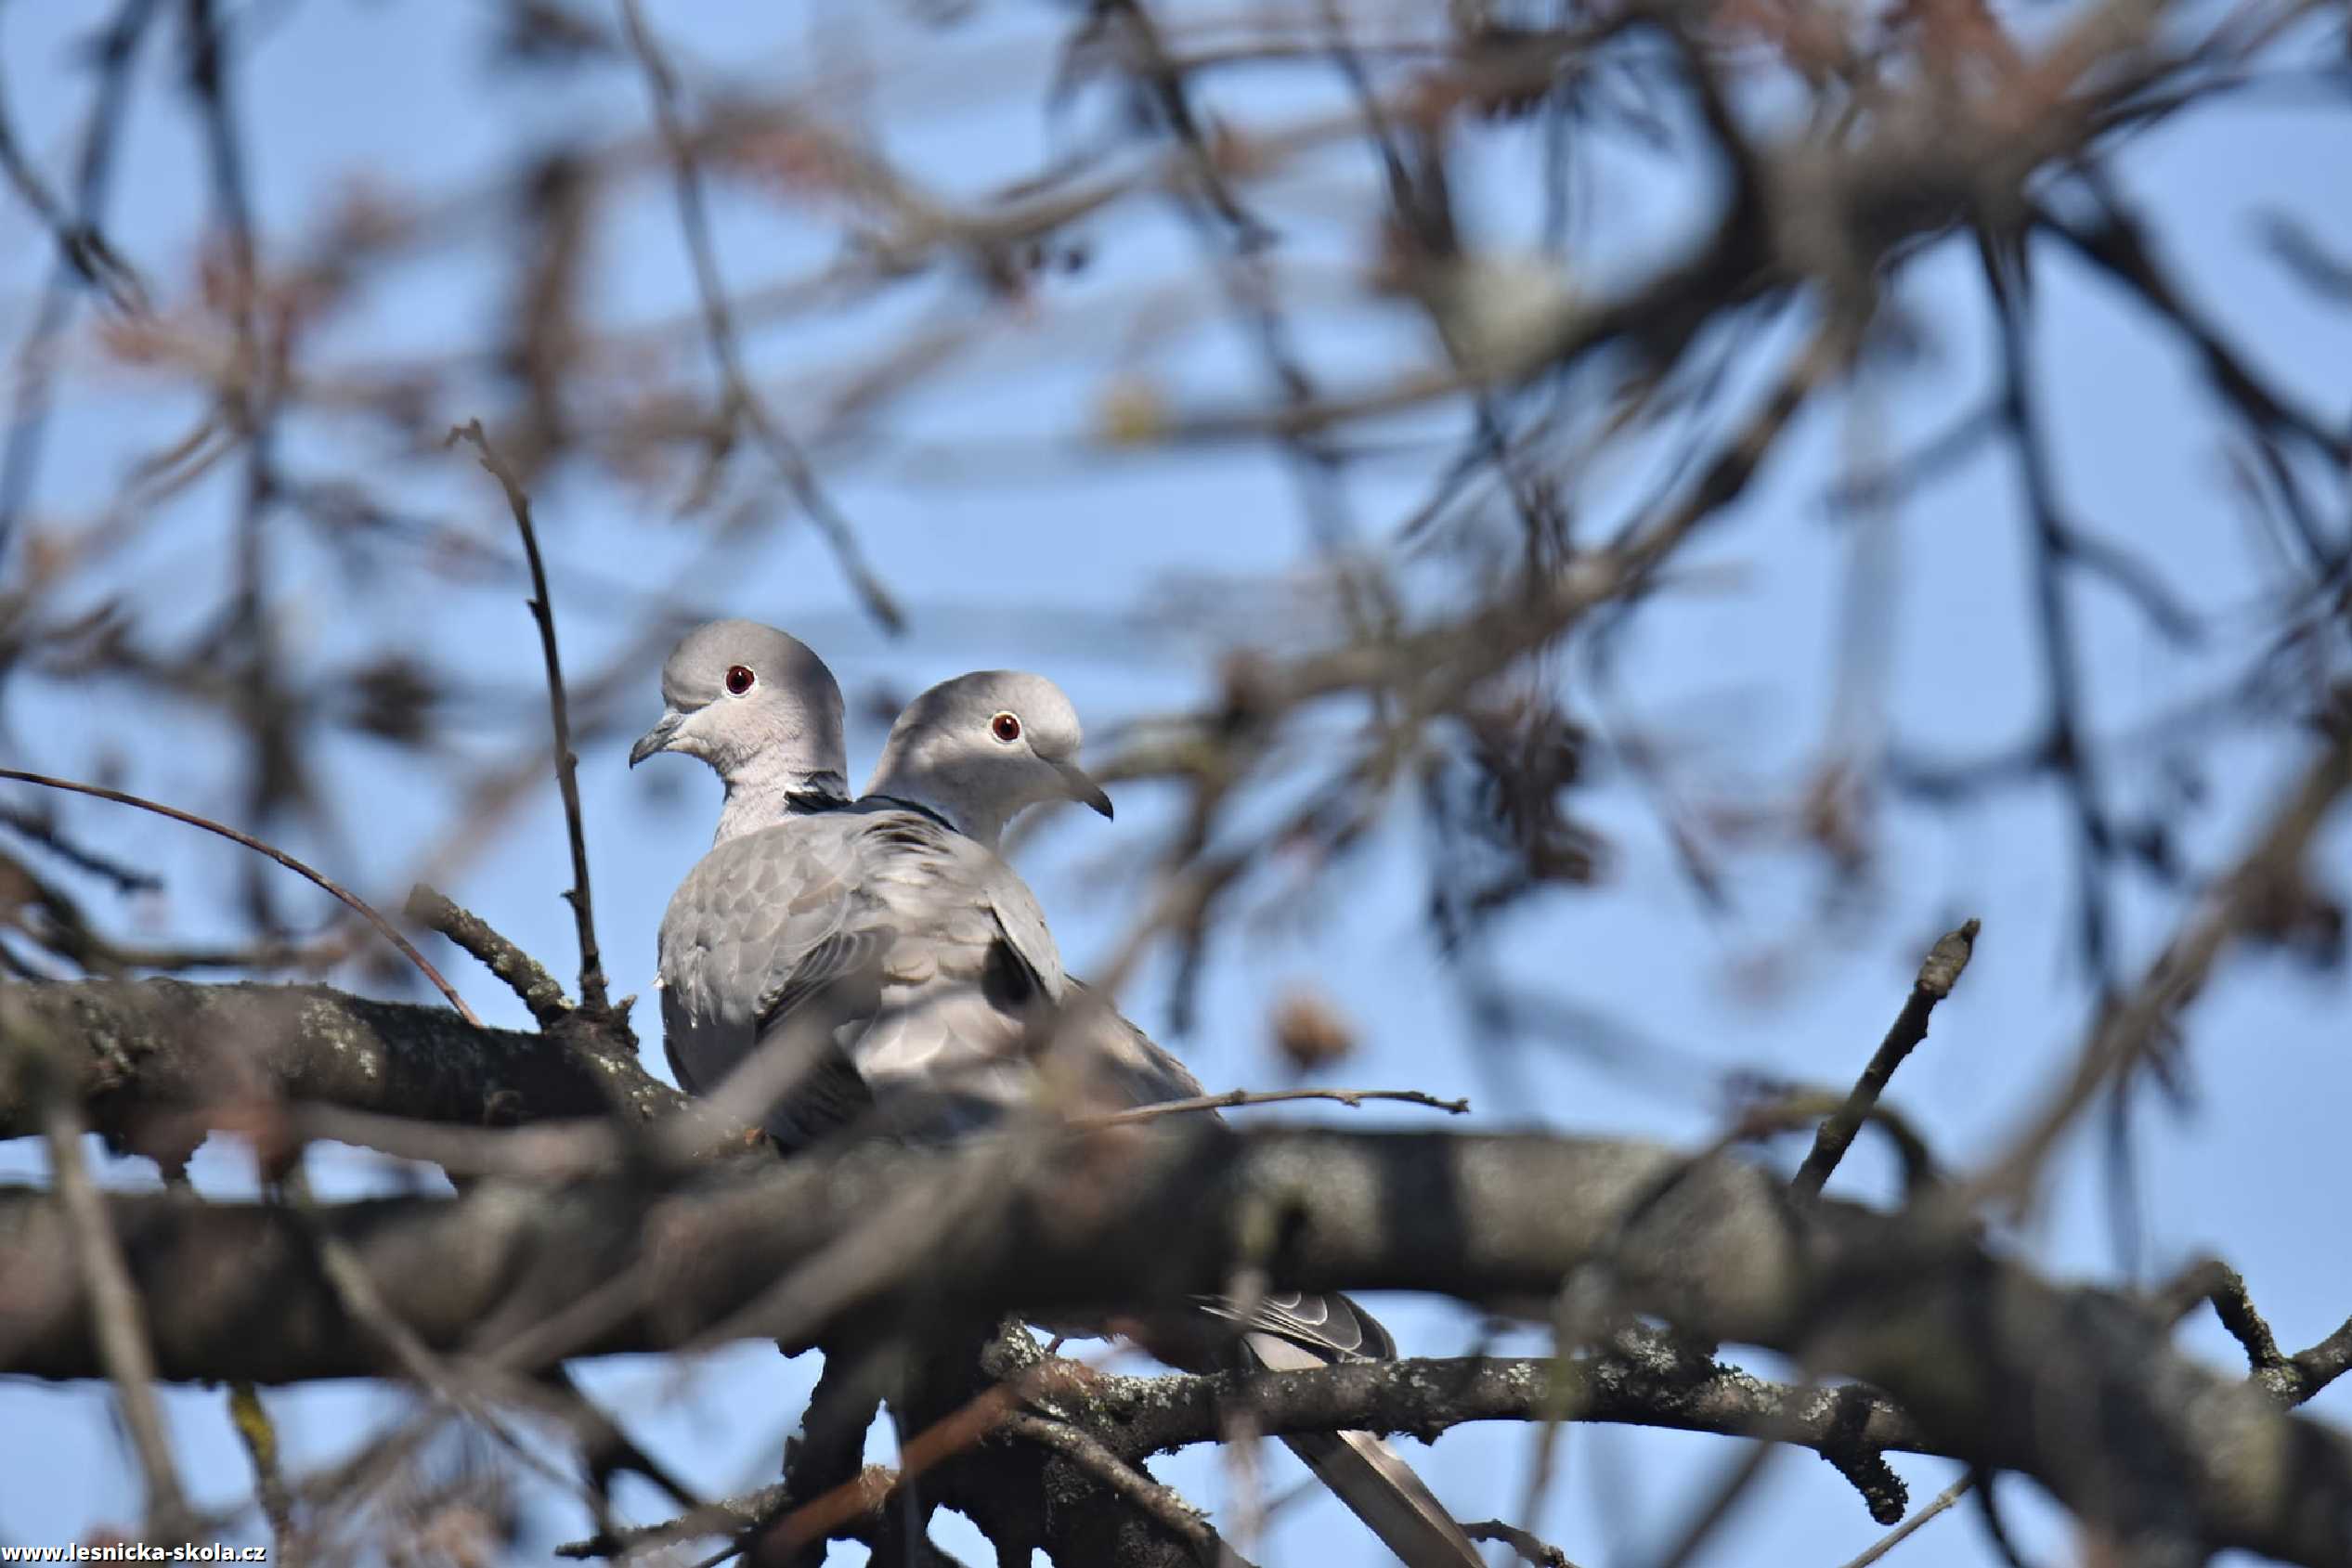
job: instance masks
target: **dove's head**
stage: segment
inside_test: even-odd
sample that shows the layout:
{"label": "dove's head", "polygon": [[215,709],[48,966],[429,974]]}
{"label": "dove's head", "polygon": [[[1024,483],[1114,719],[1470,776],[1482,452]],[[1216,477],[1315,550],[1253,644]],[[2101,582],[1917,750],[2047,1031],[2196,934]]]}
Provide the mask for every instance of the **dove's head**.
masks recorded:
{"label": "dove's head", "polygon": [[979,671],[939,683],[911,700],[896,719],[866,793],[907,800],[940,813],[966,836],[993,847],[1011,818],[1029,806],[1060,798],[1082,801],[1107,818],[1113,812],[1108,795],[1077,764],[1083,732],[1074,708],[1059,686],[1040,676],[1020,671]]}
{"label": "dove's head", "polygon": [[740,787],[756,793],[844,792],[846,780],[842,694],[831,671],[809,647],[784,632],[752,621],[729,619],[707,623],[687,635],[671,652],[661,671],[664,714],[629,753],[631,767],[660,751],[683,753],[708,762],[727,784],[731,801]]}

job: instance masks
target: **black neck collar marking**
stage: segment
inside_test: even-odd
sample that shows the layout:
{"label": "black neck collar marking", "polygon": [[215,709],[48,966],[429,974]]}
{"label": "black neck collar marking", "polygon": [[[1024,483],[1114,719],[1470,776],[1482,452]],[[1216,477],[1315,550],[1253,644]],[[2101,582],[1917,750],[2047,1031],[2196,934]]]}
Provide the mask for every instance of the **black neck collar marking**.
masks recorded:
{"label": "black neck collar marking", "polygon": [[787,792],[785,798],[788,808],[796,811],[817,812],[835,810],[846,807],[851,803],[845,795],[826,787],[819,786],[809,790]]}
{"label": "black neck collar marking", "polygon": [[961,833],[959,829],[940,811],[919,802],[895,796],[884,794],[869,794],[864,799],[870,801],[878,801],[911,811],[930,821],[948,831]]}

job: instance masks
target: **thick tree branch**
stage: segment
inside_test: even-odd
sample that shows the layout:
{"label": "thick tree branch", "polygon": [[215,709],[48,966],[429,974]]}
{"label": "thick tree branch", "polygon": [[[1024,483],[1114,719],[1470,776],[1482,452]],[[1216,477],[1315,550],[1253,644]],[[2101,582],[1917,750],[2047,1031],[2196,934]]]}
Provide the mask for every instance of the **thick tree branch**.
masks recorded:
{"label": "thick tree branch", "polygon": [[[2058,1288],[1943,1229],[1842,1204],[1793,1199],[1768,1173],[1728,1158],[1692,1162],[1657,1146],[1599,1139],[1198,1129],[1139,1131],[1005,1148],[812,1158],[754,1178],[727,1173],[665,1192],[617,1181],[547,1189],[487,1182],[461,1199],[399,1199],[351,1205],[319,1216],[353,1249],[389,1310],[435,1350],[550,1356],[674,1346],[772,1291],[779,1276],[853,1236],[871,1246],[874,1216],[921,1187],[984,1197],[895,1278],[839,1297],[832,1319],[869,1325],[1026,1311],[1058,1319],[1220,1290],[1244,1258],[1260,1263],[1271,1283],[1306,1289],[1419,1289],[1530,1310],[1580,1267],[1604,1264],[1617,1309],[1661,1315],[1691,1333],[1800,1354],[1814,1377],[1853,1377],[1888,1391],[1930,1442],[1985,1470],[2020,1470],[2122,1540],[2149,1528],[2315,1565],[2352,1559],[2352,1443],[2171,1350],[2162,1315],[2120,1296]],[[160,1375],[275,1380],[378,1372],[382,1359],[318,1274],[312,1251],[282,1211],[140,1197],[110,1204],[134,1277],[156,1307],[152,1329]],[[103,1368],[71,1257],[71,1226],[50,1199],[27,1191],[0,1199],[0,1366],[51,1378],[94,1377]]]}
{"label": "thick tree branch", "polygon": [[[194,1117],[195,1131],[238,1120],[257,1101],[313,1101],[410,1119],[476,1125],[617,1114],[639,1122],[684,1108],[685,1098],[626,1059],[582,1054],[540,1035],[468,1026],[446,1009],[370,1001],[321,986],[201,985],[157,978],[24,984],[9,988],[28,1030],[73,1045],[61,1069],[75,1071],[95,1128],[121,1145],[161,1121]],[[37,1060],[15,1040],[0,1039],[0,1139],[36,1135],[41,1129]]]}

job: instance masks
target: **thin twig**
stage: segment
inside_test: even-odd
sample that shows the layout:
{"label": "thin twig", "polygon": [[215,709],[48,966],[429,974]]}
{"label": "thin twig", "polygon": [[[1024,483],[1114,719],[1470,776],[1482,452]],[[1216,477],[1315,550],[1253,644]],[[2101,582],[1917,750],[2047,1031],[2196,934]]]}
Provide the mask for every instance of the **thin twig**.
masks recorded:
{"label": "thin twig", "polygon": [[2216,1268],[2211,1288],[2205,1294],[2224,1328],[2241,1343],[2248,1357],[2250,1371],[2258,1375],[2287,1364],[2268,1323],[2255,1306],[2243,1277],[2235,1270],[2223,1263]]}
{"label": "thin twig", "polygon": [[[1825,1121],[1844,1112],[1851,1105],[1852,1095],[1798,1086],[1743,1108],[1716,1147],[1718,1153],[1740,1144],[1763,1140],[1780,1134],[1810,1128],[1818,1135]],[[1932,1153],[1923,1137],[1904,1116],[1881,1102],[1861,1111],[1858,1125],[1877,1126],[1890,1141],[1900,1165],[1905,1201],[1915,1199],[1939,1174]]]}
{"label": "thin twig", "polygon": [[68,1094],[51,1094],[45,1121],[54,1191],[71,1220],[77,1259],[97,1327],[98,1345],[145,1478],[148,1534],[163,1538],[177,1538],[189,1517],[186,1495],[178,1477],[155,1387],[156,1373],[143,1307],[105,1204],[87,1168],[82,1140],[88,1128],[78,1103]]}
{"label": "thin twig", "polygon": [[1296,1088],[1274,1091],[1228,1091],[1148,1105],[1120,1111],[1072,1118],[1072,1126],[1088,1129],[1141,1122],[1170,1115],[1304,1100],[1335,1101],[1358,1109],[1366,1101],[1397,1102],[1428,1107],[1454,1115],[1467,1114],[1471,1108],[1467,1098],[1446,1099],[1420,1091]]}
{"label": "thin twig", "polygon": [[262,950],[182,951],[126,948],[97,933],[77,900],[13,855],[0,854],[0,876],[15,886],[6,924],[90,974],[123,973],[133,967],[201,967],[206,958],[228,959],[231,967],[262,954]]}
{"label": "thin twig", "polygon": [[1868,1568],[1933,1518],[1949,1510],[1969,1493],[1975,1483],[1975,1475],[1971,1473],[1962,1477],[1864,1551],[1845,1563],[1842,1568]]}
{"label": "thin twig", "polygon": [[20,835],[77,869],[109,882],[121,894],[159,891],[163,888],[162,877],[83,847],[70,840],[54,822],[30,810],[0,805],[0,826]]}
{"label": "thin twig", "polygon": [[340,1308],[362,1332],[374,1340],[412,1382],[456,1408],[473,1413],[477,1407],[471,1389],[416,1333],[386,1306],[365,1265],[348,1244],[321,1223],[320,1212],[297,1164],[286,1176],[284,1188],[289,1206],[314,1252],[320,1274],[329,1285]]}
{"label": "thin twig", "polygon": [[900,1472],[894,1477],[866,1473],[833,1488],[783,1516],[771,1528],[787,1551],[800,1545],[827,1538],[861,1512],[881,1513],[925,1472],[1006,1428],[1033,1378],[1026,1377],[1015,1382],[994,1384],[925,1428],[903,1445]]}
{"label": "thin twig", "polygon": [[[88,276],[70,246],[61,249],[47,278],[32,325],[19,349],[5,456],[0,458],[0,556],[4,554],[37,481],[47,426],[57,347],[74,305],[76,281]],[[98,40],[99,83],[79,151],[73,226],[74,233],[96,236],[99,212],[110,181],[116,142],[123,122],[136,46],[157,8],[160,0],[125,0]]]}
{"label": "thin twig", "polygon": [[2048,687],[2042,732],[2048,765],[2064,783],[2073,824],[2078,938],[2082,956],[2095,987],[2103,992],[2112,979],[2113,918],[2104,876],[2116,837],[2104,810],[2103,770],[2087,739],[2085,655],[2078,617],[2062,570],[2071,559],[2067,540],[2079,530],[2061,504],[2050,451],[2047,421],[2040,408],[2027,294],[2010,281],[2008,270],[1991,240],[1980,238],[1981,267],[1995,303],[2003,366],[1999,412],[2016,453],[2018,480],[2028,530],[2031,610]]}
{"label": "thin twig", "polygon": [[25,204],[57,240],[60,257],[71,263],[76,255],[72,233],[74,223],[26,157],[15,135],[6,96],[7,83],[0,77],[0,173],[15,189]]}
{"label": "thin twig", "polygon": [[268,858],[302,876],[362,916],[420,970],[470,1026],[483,1027],[478,1017],[433,965],[381,914],[355,894],[284,851],[249,835],[212,820],[148,798],[107,787],[13,769],[0,769],[0,778],[84,795],[140,809],[208,831]]}
{"label": "thin twig", "polygon": [[[213,211],[225,244],[227,277],[224,311],[233,327],[234,353],[214,373],[216,406],[229,437],[242,447],[243,462],[233,556],[234,584],[223,629],[238,664],[233,711],[251,739],[254,765],[249,771],[249,815],[265,823],[278,807],[303,795],[292,721],[293,703],[284,687],[274,621],[264,606],[269,574],[266,523],[284,486],[276,460],[279,399],[287,379],[291,325],[280,311],[263,312],[263,279],[247,156],[236,108],[231,29],[250,17],[225,18],[214,0],[185,0],[186,83],[200,115],[211,180]],[[246,898],[258,924],[277,926],[259,867],[248,865]]]}
{"label": "thin twig", "polygon": [[681,222],[703,310],[707,340],[722,383],[725,408],[722,427],[738,418],[747,421],[803,509],[825,537],[862,602],[882,626],[893,633],[903,629],[904,616],[865,561],[853,531],[821,486],[802,449],[753,390],[741,364],[732,313],[711,237],[693,138],[679,115],[677,77],[643,20],[638,0],[619,0],[626,33],[645,78],[661,137],[670,161]]}
{"label": "thin twig", "polygon": [[2310,1399],[2352,1368],[2352,1318],[2348,1318],[2327,1337],[2287,1359],[2294,1376],[2292,1387],[2281,1393],[2268,1375],[2257,1373],[2256,1378],[2270,1385],[2288,1404],[2300,1404]]}
{"label": "thin twig", "polygon": [[[1749,1445],[1748,1451],[1729,1466],[1700,1509],[1696,1510],[1664,1554],[1655,1560],[1655,1568],[1682,1568],[1693,1560],[1760,1478],[1765,1466],[1782,1453],[1781,1445],[1767,1440]],[[1818,1385],[1807,1385],[1808,1393]]]}
{"label": "thin twig", "polygon": [[2307,1402],[2352,1367],[2352,1318],[2317,1344],[2291,1355],[2281,1352],[2270,1327],[2255,1304],[2243,1277],[2224,1263],[2209,1259],[2191,1266],[2164,1294],[2164,1306],[2176,1317],[2201,1302],[2210,1302],[2223,1327],[2241,1344],[2248,1359],[2251,1379],[2283,1406],[2292,1408]]}
{"label": "thin twig", "polygon": [[551,598],[526,493],[515,473],[494,450],[478,418],[450,431],[448,441],[467,440],[476,448],[481,465],[500,484],[523,542],[534,594],[528,603],[539,627],[546,669],[552,728],[555,769],[565,814],[575,888],[566,895],[575,914],[581,959],[579,988],[581,1009],[600,1021],[611,1010],[594,927],[582,810],[577,782],[577,758],[572,750],[566,691],[563,677]]}
{"label": "thin twig", "polygon": [[[718,1535],[736,1537],[759,1528],[790,1499],[784,1486],[777,1483],[745,1495],[708,1502],[701,1508],[652,1525],[626,1528],[556,1544],[551,1555],[560,1559],[617,1558],[634,1555],[698,1536]],[[738,1543],[728,1555],[734,1555],[743,1549]],[[852,1485],[864,1484],[866,1478],[862,1476]]]}
{"label": "thin twig", "polygon": [[[1974,1485],[1969,1490],[1977,1506],[1988,1539],[1998,1558],[2008,1568],[2030,1568],[2029,1562],[2017,1547],[1995,1488],[1999,1471],[1977,1467],[1970,1471]],[[2155,1553],[2146,1560],[2166,1561],[2164,1554]]]}
{"label": "thin twig", "polygon": [[1973,916],[1938,940],[1920,967],[1909,997],[1839,1110],[1822,1123],[1813,1145],[1791,1184],[1800,1193],[1818,1194],[1843,1158],[1893,1074],[1911,1051],[1926,1038],[1933,1007],[1948,994],[1968,963],[1982,923]]}

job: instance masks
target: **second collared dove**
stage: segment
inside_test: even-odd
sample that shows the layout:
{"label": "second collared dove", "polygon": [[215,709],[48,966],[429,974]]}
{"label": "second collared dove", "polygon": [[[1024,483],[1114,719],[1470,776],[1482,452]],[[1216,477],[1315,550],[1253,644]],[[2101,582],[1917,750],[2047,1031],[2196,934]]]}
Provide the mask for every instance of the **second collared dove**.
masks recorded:
{"label": "second collared dove", "polygon": [[[1093,781],[1074,769],[1082,734],[1074,708],[1051,680],[1021,672],[982,671],[944,681],[917,696],[899,716],[862,801],[890,800],[928,810],[992,850],[1009,822],[1027,807],[1070,792],[1111,815]],[[1154,1354],[1189,1371],[1230,1363],[1234,1340],[1246,1363],[1279,1370],[1307,1369],[1341,1360],[1394,1359],[1397,1348],[1383,1325],[1345,1295],[1268,1291],[1244,1309],[1227,1299],[1203,1300],[1203,1315],[1238,1325],[1239,1334],[1210,1332],[1202,1317],[1166,1316],[1135,1327]],[[1072,977],[1063,981],[1059,1024],[1050,1036],[1054,1059],[1042,1076],[1007,1063],[992,1080],[1007,1100],[1049,1080],[1098,1108],[1199,1098],[1203,1087],[1182,1063]],[[1401,1457],[1372,1433],[1351,1432],[1288,1435],[1285,1444],[1411,1568],[1477,1568],[1477,1549]]]}

